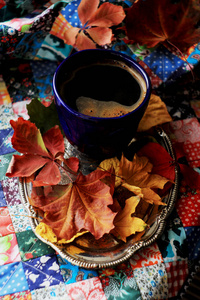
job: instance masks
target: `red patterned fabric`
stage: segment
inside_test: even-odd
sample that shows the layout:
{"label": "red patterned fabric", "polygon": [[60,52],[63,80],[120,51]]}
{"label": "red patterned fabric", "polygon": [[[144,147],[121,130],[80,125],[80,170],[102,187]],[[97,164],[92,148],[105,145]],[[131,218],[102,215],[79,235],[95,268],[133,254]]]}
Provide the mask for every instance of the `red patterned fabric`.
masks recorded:
{"label": "red patterned fabric", "polygon": [[197,195],[190,195],[187,197],[182,196],[177,202],[176,204],[176,208],[179,216],[181,220],[184,227],[193,226],[199,226],[200,212],[200,194],[195,194]]}
{"label": "red patterned fabric", "polygon": [[182,261],[177,261],[166,263],[165,264],[166,269],[168,278],[169,296],[170,297],[168,298],[177,296],[178,293],[184,282],[187,277],[188,273],[188,265],[187,260],[180,260]]}

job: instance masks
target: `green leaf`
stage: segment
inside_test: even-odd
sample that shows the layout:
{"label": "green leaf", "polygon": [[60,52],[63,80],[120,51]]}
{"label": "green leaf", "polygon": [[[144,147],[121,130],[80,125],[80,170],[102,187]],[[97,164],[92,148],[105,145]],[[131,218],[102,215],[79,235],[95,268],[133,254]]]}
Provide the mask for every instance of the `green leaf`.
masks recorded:
{"label": "green leaf", "polygon": [[39,98],[33,98],[30,104],[27,105],[27,107],[28,113],[30,117],[30,121],[36,125],[40,130],[41,134],[43,134],[51,128],[55,126],[55,125],[59,125],[61,132],[63,133],[59,120],[57,111],[54,102],[51,103],[50,106],[46,107],[39,101]]}

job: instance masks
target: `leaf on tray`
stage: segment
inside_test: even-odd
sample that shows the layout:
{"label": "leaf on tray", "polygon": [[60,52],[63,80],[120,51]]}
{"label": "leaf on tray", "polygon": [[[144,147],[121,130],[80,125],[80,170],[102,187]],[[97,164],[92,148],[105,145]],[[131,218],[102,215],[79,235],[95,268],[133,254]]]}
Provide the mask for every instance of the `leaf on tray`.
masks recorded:
{"label": "leaf on tray", "polygon": [[173,182],[174,182],[175,178],[175,166],[173,158],[170,155],[164,147],[157,143],[149,142],[139,150],[138,155],[147,157],[149,159],[153,166],[152,172],[168,179]]}
{"label": "leaf on tray", "polygon": [[117,158],[105,160],[100,164],[100,168],[104,168],[106,170],[107,166],[111,167],[111,165],[115,169],[115,173],[116,177],[115,187],[122,186],[122,187],[127,184],[133,187],[135,195],[143,194],[143,199],[149,203],[153,203],[157,205],[165,205],[161,200],[160,196],[155,192],[158,189],[163,189],[165,185],[169,180],[157,174],[152,174],[153,167],[148,158],[144,156],[140,157],[135,153],[133,160],[129,161],[123,154],[120,161]]}
{"label": "leaf on tray", "polygon": [[56,244],[65,244],[70,243],[75,239],[80,236],[86,233],[87,233],[87,231],[83,231],[79,232],[75,235],[69,240],[65,240],[65,239],[58,240],[58,239],[51,227],[44,223],[45,222],[40,222],[37,226],[35,230],[37,232],[35,233],[41,236],[41,237],[50,242]]}
{"label": "leaf on tray", "polygon": [[78,13],[80,20],[82,24],[82,28],[73,27],[67,28],[64,34],[65,42],[79,50],[90,49],[96,48],[96,44],[102,46],[111,43],[113,36],[112,29],[109,27],[120,24],[125,17],[125,13],[122,7],[111,3],[104,3],[99,6],[99,0],[82,0],[78,7]]}
{"label": "leaf on tray", "polygon": [[137,131],[140,132],[146,131],[155,126],[163,124],[172,121],[172,119],[167,110],[167,108],[165,104],[161,99],[161,98],[153,94],[152,93],[146,110],[139,124]]}
{"label": "leaf on tray", "polygon": [[149,48],[154,47],[160,43],[166,44],[173,47],[178,48],[182,51],[187,49],[194,44],[199,42],[200,36],[200,28],[197,26],[200,19],[200,12],[199,1],[195,0],[183,0],[179,1],[163,0],[137,0],[127,11],[127,16],[125,21],[127,35],[130,40],[141,45],[145,45]]}
{"label": "leaf on tray", "polygon": [[125,207],[119,212],[118,213],[115,218],[114,221],[115,228],[113,229],[111,233],[117,237],[125,242],[126,242],[126,238],[133,234],[137,232],[143,232],[147,226],[147,224],[141,219],[132,215],[135,213],[135,209],[139,202],[140,198],[137,196],[133,196],[131,197],[125,201]]}
{"label": "leaf on tray", "polygon": [[11,177],[28,177],[32,176],[36,171],[37,173],[36,177],[33,182],[33,186],[55,185],[59,183],[61,179],[61,175],[60,173],[59,166],[62,162],[66,164],[71,170],[76,172],[77,170],[78,158],[72,158],[65,160],[63,156],[64,152],[64,142],[63,137],[58,126],[53,127],[46,132],[42,138],[42,136],[39,129],[34,124],[29,121],[27,121],[20,117],[17,121],[10,120],[10,123],[14,130],[14,133],[11,141],[13,146],[18,152],[23,153],[23,155],[13,155],[13,156],[7,171],[6,176]]}
{"label": "leaf on tray", "polygon": [[81,173],[77,177],[76,181],[66,186],[52,186],[52,191],[46,197],[42,188],[34,188],[30,201],[31,205],[45,212],[43,222],[52,228],[58,239],[59,240],[64,239],[68,241],[72,238],[79,232],[83,230],[91,232],[94,236],[97,239],[101,238],[105,233],[109,233],[114,226],[113,221],[116,214],[108,206],[113,204],[113,200],[110,191],[110,187],[100,180],[107,176],[111,176],[109,173],[101,170],[96,170],[85,176]]}

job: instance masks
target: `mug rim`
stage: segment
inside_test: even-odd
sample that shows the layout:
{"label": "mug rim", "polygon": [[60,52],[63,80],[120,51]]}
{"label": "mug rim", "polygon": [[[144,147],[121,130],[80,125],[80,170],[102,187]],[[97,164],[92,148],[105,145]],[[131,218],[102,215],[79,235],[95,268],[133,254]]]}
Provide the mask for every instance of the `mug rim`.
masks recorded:
{"label": "mug rim", "polygon": [[[149,100],[151,92],[151,83],[150,79],[148,75],[142,66],[141,66],[129,56],[123,53],[114,50],[104,49],[88,49],[84,50],[78,51],[70,55],[63,60],[57,68],[54,74],[53,79],[53,91],[56,97],[61,103],[71,114],[73,114],[82,119],[94,121],[98,121],[113,120],[122,119],[131,114],[137,112],[141,107],[145,105],[148,100]],[[123,115],[114,117],[99,117],[89,116],[79,112],[75,110],[65,103],[60,96],[57,90],[56,85],[56,80],[60,70],[65,63],[67,61],[72,57],[84,52],[95,52],[93,51],[104,52],[109,52],[115,55],[117,56],[115,57],[120,57],[124,60],[130,62],[143,78],[145,80],[146,88],[146,94],[143,100],[135,109]]]}

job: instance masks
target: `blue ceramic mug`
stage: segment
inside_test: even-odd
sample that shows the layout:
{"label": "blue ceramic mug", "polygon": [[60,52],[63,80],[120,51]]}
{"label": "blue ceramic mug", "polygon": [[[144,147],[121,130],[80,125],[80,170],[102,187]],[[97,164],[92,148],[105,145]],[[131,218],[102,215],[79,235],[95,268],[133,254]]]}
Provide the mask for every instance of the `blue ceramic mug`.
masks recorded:
{"label": "blue ceramic mug", "polygon": [[67,138],[70,143],[78,148],[78,150],[88,155],[92,158],[101,160],[105,158],[112,157],[122,152],[134,136],[137,130],[138,125],[147,107],[151,91],[151,86],[149,78],[144,69],[131,58],[126,55],[116,51],[96,49],[90,49],[77,52],[66,58],[59,66],[54,74],[53,83],[53,88],[55,96],[55,101],[61,125]]}

